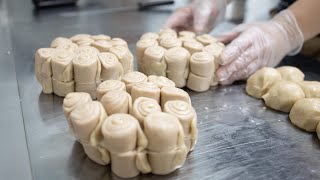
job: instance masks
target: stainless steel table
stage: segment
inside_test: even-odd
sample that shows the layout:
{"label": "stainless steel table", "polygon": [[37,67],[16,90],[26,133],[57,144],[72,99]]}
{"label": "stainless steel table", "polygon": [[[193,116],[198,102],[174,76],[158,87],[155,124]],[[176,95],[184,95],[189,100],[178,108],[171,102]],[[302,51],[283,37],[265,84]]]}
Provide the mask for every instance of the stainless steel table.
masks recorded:
{"label": "stainless steel table", "polygon": [[[2,24],[0,31],[0,39],[6,39],[0,42],[0,47],[8,46],[1,49],[0,70],[0,83],[6,82],[6,77],[13,83],[12,87],[0,84],[1,89],[9,88],[0,101],[1,113],[7,112],[8,116],[1,115],[0,127],[13,136],[1,138],[11,142],[8,147],[3,142],[0,149],[6,149],[8,156],[5,162],[1,162],[1,167],[14,167],[17,172],[13,173],[0,174],[5,179],[29,179],[31,168],[32,178],[37,180],[84,179],[119,179],[112,174],[109,166],[105,167],[97,165],[87,158],[82,148],[67,131],[67,124],[62,111],[62,98],[41,93],[41,88],[34,77],[34,54],[37,48],[48,46],[51,40],[57,36],[69,36],[81,32],[94,34],[103,33],[124,38],[129,42],[130,48],[134,52],[134,44],[142,33],[148,31],[158,31],[164,21],[170,13],[166,8],[157,9],[151,12],[139,12],[131,11],[106,14],[103,9],[110,6],[110,1],[92,0],[88,6],[90,11],[80,8],[62,8],[58,10],[49,9],[45,11],[33,12],[30,1],[11,0],[9,1],[0,1],[0,7],[8,6],[8,14],[2,15]],[[134,179],[291,179],[320,179],[320,143],[315,134],[305,132],[293,126],[288,120],[288,115],[266,108],[263,102],[247,96],[244,91],[244,83],[239,82],[231,86],[212,88],[208,91],[203,93],[189,92],[194,106],[198,114],[199,139],[195,150],[190,153],[184,166],[170,175],[164,176],[142,175]],[[283,63],[299,67],[306,75],[306,79],[320,81],[320,63],[301,56],[296,56],[285,59]],[[119,0],[112,6],[121,5],[124,1]],[[8,160],[16,158],[16,165]],[[18,125],[9,126],[9,124],[16,121]],[[8,123],[5,118],[13,118]],[[9,102],[15,105],[7,107]],[[9,61],[1,61],[5,57]],[[9,112],[15,107],[15,112]],[[11,61],[9,65],[4,63]]]}

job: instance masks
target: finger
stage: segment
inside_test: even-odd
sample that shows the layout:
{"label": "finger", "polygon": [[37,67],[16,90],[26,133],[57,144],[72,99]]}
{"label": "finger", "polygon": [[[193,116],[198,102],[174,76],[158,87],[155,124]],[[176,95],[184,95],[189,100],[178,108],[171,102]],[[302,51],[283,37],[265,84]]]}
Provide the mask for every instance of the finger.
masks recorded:
{"label": "finger", "polygon": [[223,36],[218,37],[218,41],[224,43],[224,44],[228,44],[236,38],[242,33],[237,31],[236,31],[233,31],[229,32],[225,34],[221,35]]}
{"label": "finger", "polygon": [[188,20],[191,19],[192,11],[190,7],[185,7],[183,8],[182,8],[173,13],[168,19],[165,24],[164,27],[172,28],[174,29],[178,27],[182,27],[187,25],[185,24],[188,24]]}
{"label": "finger", "polygon": [[261,67],[260,63],[258,63],[258,59],[253,60],[248,66],[235,72],[228,78],[222,81],[220,81],[218,82],[222,85],[229,85],[233,83],[235,81],[240,80],[244,80],[246,79],[258,69]]}

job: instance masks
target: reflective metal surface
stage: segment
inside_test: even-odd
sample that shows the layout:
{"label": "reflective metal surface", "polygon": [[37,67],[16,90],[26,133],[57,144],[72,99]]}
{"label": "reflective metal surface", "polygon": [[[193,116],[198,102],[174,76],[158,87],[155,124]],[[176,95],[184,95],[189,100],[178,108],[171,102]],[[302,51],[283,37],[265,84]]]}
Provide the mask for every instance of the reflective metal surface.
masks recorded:
{"label": "reflective metal surface", "polygon": [[[62,98],[52,95],[41,94],[41,88],[34,77],[34,54],[37,48],[48,46],[51,40],[58,36],[69,36],[79,33],[86,33],[95,34],[104,33],[109,35],[122,37],[128,41],[131,49],[134,53],[134,44],[142,33],[148,31],[158,31],[161,26],[170,13],[166,8],[157,9],[151,12],[126,12],[106,14],[99,10],[107,8],[110,1],[91,1],[90,11],[72,8],[64,8],[57,10],[49,9],[45,11],[31,12],[31,5],[28,1],[10,0],[8,3],[10,31],[12,44],[11,57],[15,62],[15,68],[19,90],[28,150],[20,148],[21,153],[29,153],[33,179],[41,180],[80,179],[119,179],[112,174],[109,167],[99,166],[87,158],[82,148],[67,131],[67,124],[62,111]],[[134,179],[291,179],[320,179],[320,144],[315,134],[307,133],[293,126],[288,120],[287,114],[274,111],[266,108],[263,102],[245,95],[243,82],[231,86],[214,88],[204,93],[190,92],[193,104],[198,114],[199,139],[195,149],[188,157],[186,162],[182,168],[167,176],[142,175]],[[286,58],[283,63],[297,66],[306,74],[306,78],[310,80],[320,80],[320,63],[301,56]],[[4,76],[3,72],[14,73],[14,69],[3,68],[1,63],[0,79]],[[11,117],[12,121],[23,117],[15,114],[19,117]],[[23,133],[23,129],[19,130],[18,135]],[[11,153],[18,154],[14,148]],[[18,90],[13,87],[11,93]],[[17,94],[11,98],[20,98]],[[124,1],[118,0],[118,4]],[[15,82],[15,78],[9,81]],[[5,99],[2,104],[9,100]],[[11,136],[7,138],[14,140]]]}

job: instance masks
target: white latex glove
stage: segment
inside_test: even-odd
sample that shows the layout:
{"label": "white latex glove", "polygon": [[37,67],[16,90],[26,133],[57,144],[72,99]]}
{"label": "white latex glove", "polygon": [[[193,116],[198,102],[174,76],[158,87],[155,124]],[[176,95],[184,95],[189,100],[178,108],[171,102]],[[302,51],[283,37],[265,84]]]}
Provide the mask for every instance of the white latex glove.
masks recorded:
{"label": "white latex glove", "polygon": [[225,13],[225,10],[228,0],[195,0],[190,4],[177,10],[170,16],[164,26],[177,30],[176,31],[186,30],[193,31],[199,34],[202,33],[206,33],[212,30],[216,22],[217,22],[223,18]]}
{"label": "white latex glove", "polygon": [[232,83],[237,80],[242,80],[247,78],[257,70],[264,66],[274,67],[280,62],[285,55],[290,54],[295,54],[300,51],[304,41],[303,35],[299,27],[293,14],[288,10],[284,10],[273,18],[272,20],[262,23],[250,24],[243,24],[238,26],[231,32],[220,38],[220,41],[227,43],[232,41],[225,49],[222,53],[219,64],[222,65],[217,71],[217,75],[220,84],[227,85]]}

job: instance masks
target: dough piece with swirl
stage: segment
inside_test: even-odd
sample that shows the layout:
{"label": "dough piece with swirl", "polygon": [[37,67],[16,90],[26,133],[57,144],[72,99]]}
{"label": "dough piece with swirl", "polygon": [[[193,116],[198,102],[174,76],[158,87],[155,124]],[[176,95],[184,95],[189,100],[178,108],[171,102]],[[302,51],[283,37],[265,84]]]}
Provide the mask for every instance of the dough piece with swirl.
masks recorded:
{"label": "dough piece with swirl", "polygon": [[90,45],[92,46],[99,50],[99,52],[108,52],[109,50],[112,46],[111,42],[106,40],[98,40],[94,42]]}
{"label": "dough piece with swirl", "polygon": [[83,146],[84,149],[89,158],[98,164],[105,165],[110,163],[110,159],[108,151],[103,148],[102,149],[100,144],[103,139],[102,133],[101,131],[101,127],[104,121],[107,117],[106,113],[100,102],[96,101],[92,101],[79,105],[71,112],[69,117],[72,123],[74,130],[74,134],[75,136]]}
{"label": "dough piece with swirl", "polygon": [[107,40],[105,41],[111,40],[111,37],[107,35],[101,34],[97,34],[99,35],[92,35],[91,38],[96,41],[103,40]]}
{"label": "dough piece with swirl", "polygon": [[142,128],[143,126],[145,117],[149,114],[153,112],[160,112],[162,111],[160,106],[158,102],[155,100],[150,98],[144,97],[139,97],[134,101],[132,109],[130,113],[130,114],[138,120]]}
{"label": "dough piece with swirl", "polygon": [[101,79],[104,80],[121,80],[124,74],[124,71],[122,66],[118,59],[114,54],[107,52],[103,52],[98,55],[99,59],[101,63]]}
{"label": "dough piece with swirl", "polygon": [[170,37],[165,37],[160,40],[159,44],[166,49],[169,49],[175,47],[181,47],[182,45],[182,41],[179,39],[175,37],[172,37],[168,36]]}
{"label": "dough piece with swirl", "polygon": [[202,51],[204,47],[200,42],[196,41],[186,41],[184,42],[183,43],[183,47],[189,51],[191,55],[192,54],[196,52],[200,52]]}
{"label": "dough piece with swirl", "polygon": [[145,68],[148,68],[143,65],[142,60],[145,50],[149,47],[154,46],[158,46],[158,43],[156,39],[150,39],[147,38],[139,40],[136,44],[136,49],[137,59],[138,67],[140,72],[145,73]]}
{"label": "dough piece with swirl", "polygon": [[73,64],[72,62],[75,58],[76,57],[74,53],[70,51],[66,50],[56,50],[53,54],[50,59],[51,59],[52,70],[53,78],[58,81],[64,82],[68,82],[73,80]]}
{"label": "dough piece with swirl", "polygon": [[156,100],[159,104],[160,100],[160,88],[155,84],[151,82],[142,82],[140,83],[135,84],[132,86],[131,93],[132,101],[134,102],[137,98],[142,97],[147,97]]}
{"label": "dough piece with swirl", "polygon": [[300,87],[300,86],[295,83],[291,81],[280,81],[276,83],[275,83],[266,94],[261,97],[265,100],[266,105],[273,109],[284,112],[289,112],[296,101],[305,97],[305,95],[303,91]]}
{"label": "dough piece with swirl", "polygon": [[182,126],[177,118],[173,115],[161,112],[154,112],[148,115],[147,115],[144,121],[144,131],[146,136],[148,140],[148,144],[147,148],[149,161],[153,174],[163,175],[168,174],[172,172],[179,167],[181,167],[185,161],[188,150],[184,142],[185,137]]}
{"label": "dough piece with swirl", "polygon": [[194,109],[190,104],[183,101],[177,100],[173,100],[175,101],[169,101],[165,104],[164,108],[164,112],[171,114],[178,118],[184,130],[185,138],[185,143],[189,151],[192,151],[196,143],[198,135],[197,122],[197,117],[196,113]]}
{"label": "dough piece with swirl", "polygon": [[77,34],[71,37],[70,38],[71,41],[76,42],[77,42],[83,39],[89,38],[92,36],[88,34]]}
{"label": "dough piece with swirl", "polygon": [[212,79],[211,77],[204,77],[193,74],[195,73],[190,72],[188,77],[187,86],[190,89],[197,92],[202,92],[206,91],[210,88],[210,84]]}
{"label": "dough piece with swirl", "polygon": [[50,94],[53,92],[52,81],[52,77],[51,79],[52,74],[51,65],[51,59],[50,57],[54,54],[55,50],[56,49],[50,48],[41,48],[39,49],[38,49],[35,55],[35,71],[36,77],[38,81],[41,85],[42,87],[42,91],[46,94]]}
{"label": "dough piece with swirl", "polygon": [[74,81],[64,82],[59,81],[54,78],[52,78],[52,85],[54,94],[58,95],[56,96],[64,97],[68,94],[75,91],[75,83]]}
{"label": "dough piece with swirl", "polygon": [[112,53],[117,56],[117,57],[123,68],[124,74],[128,73],[133,71],[133,56],[129,49],[127,47],[123,46],[116,46],[109,49],[110,53]]}
{"label": "dough piece with swirl", "polygon": [[170,49],[165,52],[165,57],[164,57],[167,64],[167,74],[166,74],[168,78],[175,82],[176,86],[180,88],[185,86],[186,84],[186,80],[188,76],[189,72],[189,63],[190,53],[185,49],[181,47],[175,47]]}
{"label": "dough piece with swirl", "polygon": [[128,45],[126,41],[121,38],[112,38],[110,41],[113,47],[120,46],[126,47],[128,50]]}
{"label": "dough piece with swirl", "polygon": [[96,82],[90,83],[77,83],[76,81],[75,86],[75,91],[78,92],[85,92],[89,94],[90,94],[90,95],[92,99],[96,99],[97,98],[96,95],[97,84]]}
{"label": "dough piece with swirl", "polygon": [[166,77],[162,76],[158,76],[153,75],[149,76],[148,77],[148,81],[151,82],[155,83],[160,89],[164,87],[175,87],[175,83]]}
{"label": "dough piece with swirl", "polygon": [[71,43],[73,42],[69,39],[64,37],[58,37],[54,39],[51,43],[50,47],[55,48],[60,45],[65,44]]}
{"label": "dough piece with swirl", "polygon": [[181,89],[174,87],[163,87],[161,90],[161,107],[164,107],[166,102],[176,100],[180,100],[185,102],[191,104],[191,100],[189,94],[185,91]]}
{"label": "dough piece with swirl", "polygon": [[97,100],[100,101],[104,94],[105,94],[110,91],[115,90],[119,90],[126,91],[126,87],[124,82],[117,80],[107,80],[99,84],[99,87],[98,85],[96,92],[97,90]]}
{"label": "dough piece with swirl", "polygon": [[167,65],[164,59],[164,56],[166,49],[160,46],[153,46],[149,47],[145,50],[144,55],[142,60],[142,64],[146,67],[148,67],[149,68],[145,68],[145,72],[144,72],[147,76],[152,75],[162,76],[166,76],[166,71]]}
{"label": "dough piece with swirl", "polygon": [[91,54],[95,54],[98,55],[99,53],[99,52],[95,47],[89,46],[82,46],[78,48],[78,54],[85,53]]}
{"label": "dough piece with swirl", "polygon": [[130,111],[132,107],[132,100],[130,94],[127,93],[127,92],[120,90],[112,90],[108,92],[99,100],[105,109],[108,115],[119,113],[121,113],[128,114]]}
{"label": "dough piece with swirl", "polygon": [[297,82],[295,83],[303,81],[305,76],[303,72],[297,68],[292,66],[282,66],[278,68],[276,68],[280,73],[282,77],[282,80],[292,81],[293,82]]}
{"label": "dough piece with swirl", "polygon": [[145,148],[147,147],[148,141],[140,126],[138,121],[133,117],[127,114],[115,114],[108,117],[105,121],[102,126],[102,132],[104,139],[102,145],[104,147],[110,151],[111,159],[111,169],[113,173],[120,177],[125,178],[131,178],[137,176],[140,172],[144,173],[148,173],[151,171],[150,166],[147,160]]}
{"label": "dough piece with swirl", "polygon": [[96,53],[92,52],[90,53],[82,52],[77,55],[77,57],[73,60],[74,76],[74,80],[76,83],[83,84],[88,84],[93,83],[100,80],[100,76],[101,68],[100,62]]}
{"label": "dough piece with swirl", "polygon": [[198,36],[197,35],[196,40],[197,40],[205,46],[209,45],[210,44],[218,42],[217,39],[212,36],[208,34],[203,34]]}
{"label": "dough piece with swirl", "polygon": [[147,80],[147,76],[140,72],[134,71],[129,73],[128,73],[123,76],[122,80],[126,85],[126,89],[129,94],[131,94],[131,89],[133,85],[139,83],[148,81]]}
{"label": "dough piece with swirl", "polygon": [[160,36],[156,33],[151,32],[147,32],[143,34],[140,38],[140,40],[145,39],[152,39],[157,40],[159,37]]}
{"label": "dough piece with swirl", "polygon": [[181,37],[189,37],[193,38],[197,35],[193,32],[191,31],[181,31],[177,34]]}
{"label": "dough piece with swirl", "polygon": [[320,98],[320,82],[316,81],[303,81],[298,83],[304,92],[307,99],[308,98]]}
{"label": "dough piece with swirl", "polygon": [[74,53],[78,53],[78,45],[74,43],[63,43],[59,44],[56,48],[57,49],[70,51]]}

